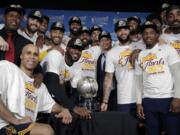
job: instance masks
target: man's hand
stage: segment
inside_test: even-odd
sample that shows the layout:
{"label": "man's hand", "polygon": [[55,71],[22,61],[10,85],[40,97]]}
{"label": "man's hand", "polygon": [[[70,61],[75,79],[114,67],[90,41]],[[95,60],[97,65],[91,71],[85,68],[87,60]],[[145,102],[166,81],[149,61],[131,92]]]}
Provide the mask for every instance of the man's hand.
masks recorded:
{"label": "man's hand", "polygon": [[141,104],[137,104],[137,114],[139,118],[144,119],[145,119],[145,117],[143,107]]}
{"label": "man's hand", "polygon": [[72,121],[72,116],[69,111],[68,109],[63,109],[60,113],[56,114],[55,117],[60,118],[62,118],[62,122],[65,124],[70,124]]}
{"label": "man's hand", "polygon": [[24,123],[29,123],[33,122],[31,118],[27,116],[23,117],[21,118],[23,119],[19,119],[15,120],[13,124],[15,125],[26,124]]}
{"label": "man's hand", "polygon": [[101,108],[101,112],[103,112],[107,111],[108,107],[108,104],[106,103],[102,103],[101,106],[100,110]]}
{"label": "man's hand", "polygon": [[78,106],[74,107],[73,111],[81,117],[79,118],[86,119],[91,119],[91,113],[87,108],[81,107],[76,107]]}
{"label": "man's hand", "polygon": [[54,49],[58,50],[63,56],[65,52],[63,48],[59,46],[56,47],[55,45]]}
{"label": "man's hand", "polygon": [[35,74],[34,77],[34,85],[37,89],[38,88],[40,87],[43,80],[43,75],[39,73],[37,74]]}
{"label": "man's hand", "polygon": [[44,39],[44,35],[40,35],[40,37],[39,35],[36,41],[36,46],[38,46],[38,48],[43,48],[44,43],[45,43]]}
{"label": "man's hand", "polygon": [[138,56],[141,51],[141,49],[135,49],[131,54],[129,58],[129,62],[130,62],[133,68],[135,68],[135,62],[138,57]]}
{"label": "man's hand", "polygon": [[170,111],[177,113],[179,113],[180,111],[180,99],[178,98],[173,98],[173,99],[170,106]]}
{"label": "man's hand", "polygon": [[3,51],[8,51],[9,50],[9,46],[7,42],[0,36],[0,50]]}

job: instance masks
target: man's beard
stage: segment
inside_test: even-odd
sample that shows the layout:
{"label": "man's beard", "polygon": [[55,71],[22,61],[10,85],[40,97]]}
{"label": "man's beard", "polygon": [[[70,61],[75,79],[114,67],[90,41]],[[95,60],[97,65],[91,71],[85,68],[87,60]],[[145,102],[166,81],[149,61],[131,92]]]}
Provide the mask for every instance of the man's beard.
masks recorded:
{"label": "man's beard", "polygon": [[70,34],[71,32],[74,36],[78,37],[80,35],[80,31],[82,30],[78,29],[77,31],[73,31],[73,29],[70,29]]}
{"label": "man's beard", "polygon": [[56,46],[60,45],[61,44],[61,40],[57,41],[53,39],[52,38],[52,43]]}
{"label": "man's beard", "polygon": [[[171,23],[170,27],[173,31],[175,33],[180,33],[180,22],[175,21],[173,23],[172,25]],[[176,24],[174,24],[176,22],[178,23]]]}
{"label": "man's beard", "polygon": [[129,41],[129,37],[128,35],[126,39],[122,39],[121,37],[118,37],[118,40],[121,41],[119,42],[123,44],[128,42]]}
{"label": "man's beard", "polygon": [[88,42],[83,42],[82,40],[82,44],[84,48],[85,47],[89,46],[92,42],[91,40],[86,41]]}
{"label": "man's beard", "polygon": [[34,33],[37,32],[37,28],[36,30],[32,30],[28,24],[28,27],[27,28],[30,33]]}

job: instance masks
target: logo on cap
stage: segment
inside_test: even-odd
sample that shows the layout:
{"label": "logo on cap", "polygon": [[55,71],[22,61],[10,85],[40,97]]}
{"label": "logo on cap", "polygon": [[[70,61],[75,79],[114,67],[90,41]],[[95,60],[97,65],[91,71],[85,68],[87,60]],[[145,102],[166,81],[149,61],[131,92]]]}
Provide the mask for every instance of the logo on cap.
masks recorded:
{"label": "logo on cap", "polygon": [[144,25],[152,25],[154,24],[150,21],[146,21]]}
{"label": "logo on cap", "polygon": [[103,36],[104,35],[108,35],[106,31],[104,31],[100,34]]}
{"label": "logo on cap", "polygon": [[81,46],[82,46],[82,43],[80,39],[76,39],[74,43],[74,45]]}
{"label": "logo on cap", "polygon": [[119,21],[117,26],[120,27],[128,26],[126,25],[126,21],[121,20]]}
{"label": "logo on cap", "polygon": [[104,37],[111,39],[111,36],[109,32],[103,31],[102,31],[99,36],[99,40]]}
{"label": "logo on cap", "polygon": [[63,28],[64,27],[62,23],[60,22],[56,22],[55,26],[58,27]]}
{"label": "logo on cap", "polygon": [[42,16],[41,12],[38,10],[36,11],[35,11],[33,15],[38,17],[41,18]]}
{"label": "logo on cap", "polygon": [[79,18],[75,16],[72,18],[72,21],[79,21]]}

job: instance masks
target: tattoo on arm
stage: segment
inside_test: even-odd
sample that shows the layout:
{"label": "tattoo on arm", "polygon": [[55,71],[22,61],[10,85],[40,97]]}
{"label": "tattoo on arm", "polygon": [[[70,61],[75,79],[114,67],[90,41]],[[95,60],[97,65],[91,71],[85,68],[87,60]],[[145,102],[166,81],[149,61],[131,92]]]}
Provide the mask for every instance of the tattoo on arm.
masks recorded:
{"label": "tattoo on arm", "polygon": [[110,73],[106,72],[103,85],[103,102],[108,103],[109,97],[111,90],[112,83],[113,77],[113,73]]}

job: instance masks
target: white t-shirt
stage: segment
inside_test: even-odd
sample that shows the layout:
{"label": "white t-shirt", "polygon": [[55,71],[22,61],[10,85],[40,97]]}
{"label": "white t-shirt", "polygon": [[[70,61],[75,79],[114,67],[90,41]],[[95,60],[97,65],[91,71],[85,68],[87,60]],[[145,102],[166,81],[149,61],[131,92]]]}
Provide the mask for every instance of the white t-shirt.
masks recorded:
{"label": "white t-shirt", "polygon": [[[39,48],[39,60],[40,62],[45,58],[49,51],[47,51],[53,47],[51,46],[47,46],[45,43],[42,48]],[[63,49],[64,53],[66,51],[66,47],[62,42],[59,46]]]}
{"label": "white t-shirt", "polygon": [[60,83],[64,83],[64,81],[70,81],[73,88],[77,88],[77,82],[81,79],[82,75],[82,71],[80,67],[79,63],[75,62],[72,66],[68,66],[65,61],[64,58],[64,57],[60,52],[56,50],[51,50],[53,51],[50,51],[43,61],[41,63],[42,67],[44,68],[46,72],[51,72],[56,74],[59,75],[60,81]]}
{"label": "white t-shirt", "polygon": [[78,62],[80,63],[82,69],[82,73],[83,77],[84,77],[88,76],[96,79],[96,70],[98,57],[100,56],[101,52],[101,50],[99,46],[95,46],[91,47],[87,49],[82,51],[82,53],[81,57]]}
{"label": "white t-shirt", "polygon": [[143,46],[145,45],[141,45],[137,46],[136,44],[132,44],[132,42],[130,45],[122,46],[117,45],[112,48],[107,54],[106,61],[106,66],[105,71],[108,72],[112,73],[115,72],[115,76],[117,81],[117,94],[118,104],[124,104],[135,103],[136,101],[135,91],[134,86],[134,71],[132,66],[129,62],[129,57],[133,50],[138,48],[139,47]]}
{"label": "white t-shirt", "polygon": [[[34,88],[32,84],[34,80],[30,78],[14,64],[7,61],[1,61],[0,64],[0,91],[1,99],[6,106],[11,112],[15,113],[15,116],[18,118],[26,116],[30,116],[33,121],[35,121],[37,116],[37,113],[42,111],[45,112],[51,112],[52,108],[55,103],[55,101],[51,98],[45,85],[43,84],[37,89]],[[7,122],[0,118],[0,129],[8,124]]]}
{"label": "white t-shirt", "polygon": [[166,45],[161,45],[157,44],[151,49],[144,49],[146,50],[140,52],[138,60],[138,64],[135,69],[135,74],[140,75],[142,74],[143,76],[143,83],[144,89],[143,93],[144,93],[143,97],[154,98],[168,98],[173,96],[173,79],[170,70],[169,66],[170,66],[180,61],[180,59],[175,49],[170,46]]}
{"label": "white t-shirt", "polygon": [[54,100],[51,97],[48,91],[46,86],[42,83],[40,87],[41,88],[36,89],[33,85],[34,79],[31,78],[25,74],[24,73],[25,83],[25,111],[25,115],[31,117],[33,121],[35,121],[37,116],[37,113],[40,112],[45,112],[50,113],[54,104],[55,104]]}
{"label": "white t-shirt", "polygon": [[165,44],[169,44],[170,45],[174,48],[175,48],[179,55],[180,57],[180,33],[178,34],[168,34],[164,33],[160,36],[160,40],[163,39],[161,40],[165,42]]}

